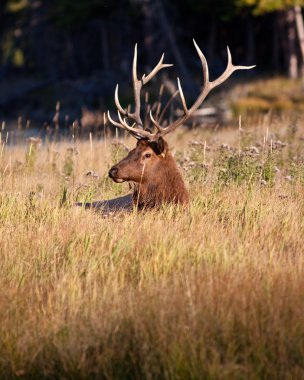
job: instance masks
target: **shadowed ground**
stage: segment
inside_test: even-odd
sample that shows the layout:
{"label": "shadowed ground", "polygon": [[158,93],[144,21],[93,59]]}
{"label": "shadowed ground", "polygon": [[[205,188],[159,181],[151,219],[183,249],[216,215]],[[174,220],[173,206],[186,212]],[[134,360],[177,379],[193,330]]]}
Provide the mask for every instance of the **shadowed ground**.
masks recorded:
{"label": "shadowed ground", "polygon": [[92,202],[88,202],[84,203],[78,202],[74,205],[78,206],[83,207],[86,209],[93,209],[95,210],[108,212],[109,211],[120,211],[122,210],[131,211],[133,208],[132,194],[108,200],[104,200]]}

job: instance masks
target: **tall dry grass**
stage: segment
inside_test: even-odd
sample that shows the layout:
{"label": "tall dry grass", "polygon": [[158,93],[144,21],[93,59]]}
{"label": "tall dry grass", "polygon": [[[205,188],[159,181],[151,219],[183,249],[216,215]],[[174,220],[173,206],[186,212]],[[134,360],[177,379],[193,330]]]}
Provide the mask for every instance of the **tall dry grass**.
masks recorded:
{"label": "tall dry grass", "polygon": [[[2,147],[0,173],[0,379],[283,379],[304,379],[304,270],[303,239],[304,230],[303,149],[304,125],[289,119],[277,119],[267,116],[254,125],[244,122],[240,132],[237,125],[227,129],[180,131],[170,142],[190,190],[191,204],[187,212],[169,205],[158,211],[123,213],[106,218],[97,213],[73,207],[73,201],[108,198],[128,191],[128,186],[115,184],[106,178],[107,168],[124,154],[124,148],[109,141],[65,142],[37,147],[22,146]],[[135,143],[128,139],[125,143],[130,146]],[[86,175],[91,170],[99,176]]]}

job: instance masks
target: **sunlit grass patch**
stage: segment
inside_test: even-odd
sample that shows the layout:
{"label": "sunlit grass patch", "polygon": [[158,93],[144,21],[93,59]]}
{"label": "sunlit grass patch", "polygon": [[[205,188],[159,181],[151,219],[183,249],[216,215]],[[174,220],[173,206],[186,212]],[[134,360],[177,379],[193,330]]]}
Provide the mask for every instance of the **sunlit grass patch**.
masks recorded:
{"label": "sunlit grass patch", "polygon": [[170,143],[190,192],[191,201],[188,209],[167,205],[158,210],[123,212],[110,216],[73,206],[76,200],[87,201],[110,198],[130,191],[128,184],[116,184],[107,178],[108,168],[125,154],[124,145],[132,146],[132,139],[112,146],[109,141],[62,143],[37,147],[34,162],[28,162],[29,146],[4,147],[0,163],[0,378],[51,379],[55,378],[84,379],[190,379],[211,378],[220,379],[302,378],[304,351],[303,254],[304,212],[302,123],[287,119],[262,118],[259,124],[244,120],[241,132],[236,125],[213,132],[197,129],[171,139]]}

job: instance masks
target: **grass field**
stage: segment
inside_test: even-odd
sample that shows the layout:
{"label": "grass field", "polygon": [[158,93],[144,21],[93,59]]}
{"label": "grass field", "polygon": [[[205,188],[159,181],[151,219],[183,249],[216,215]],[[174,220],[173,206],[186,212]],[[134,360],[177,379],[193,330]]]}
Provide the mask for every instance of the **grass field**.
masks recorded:
{"label": "grass field", "polygon": [[[0,170],[0,379],[269,379],[304,379],[304,373],[304,153],[304,124],[300,121],[266,115],[252,121],[244,119],[241,131],[237,124],[225,129],[201,129],[177,132],[170,142],[190,192],[191,204],[187,211],[168,206],[158,211],[115,215],[105,218],[100,214],[74,207],[73,201],[106,199],[129,191],[128,184],[116,184],[107,178],[107,169],[125,154],[124,146],[107,141],[44,143],[41,147],[23,144],[8,147],[2,140]],[[136,142],[128,139],[121,142],[131,147]],[[99,175],[86,175],[90,170]]]}

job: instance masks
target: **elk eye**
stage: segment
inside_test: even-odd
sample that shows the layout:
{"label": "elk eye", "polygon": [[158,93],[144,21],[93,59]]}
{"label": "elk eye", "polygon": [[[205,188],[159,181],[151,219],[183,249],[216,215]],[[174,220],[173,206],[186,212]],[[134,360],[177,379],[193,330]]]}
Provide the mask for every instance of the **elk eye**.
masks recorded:
{"label": "elk eye", "polygon": [[143,156],[146,158],[150,158],[151,157],[151,153],[147,153]]}

